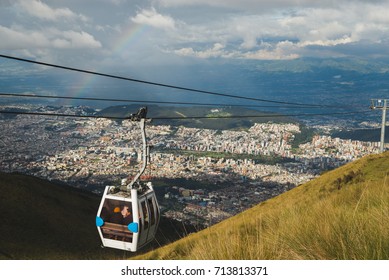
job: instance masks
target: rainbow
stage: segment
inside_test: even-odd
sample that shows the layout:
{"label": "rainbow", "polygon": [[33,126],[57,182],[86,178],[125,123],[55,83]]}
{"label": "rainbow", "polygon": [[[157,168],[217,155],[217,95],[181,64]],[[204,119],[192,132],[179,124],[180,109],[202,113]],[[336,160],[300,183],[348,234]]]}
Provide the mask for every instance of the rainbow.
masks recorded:
{"label": "rainbow", "polygon": [[[132,24],[131,23],[119,37],[112,45],[113,46],[111,54],[113,57],[117,56],[121,57],[121,61],[125,60],[124,59],[125,51],[130,48],[140,40],[144,36],[145,32],[148,28],[146,25]],[[96,75],[82,74],[79,80],[75,81],[68,93],[69,96],[74,97],[82,97],[89,96],[90,89],[93,89],[93,86],[98,79]],[[71,100],[61,102],[63,105],[72,105],[72,100]],[[98,69],[93,71],[99,71]],[[67,104],[63,104],[66,102]]]}
{"label": "rainbow", "polygon": [[114,44],[113,53],[115,55],[119,55],[121,54],[132,45],[136,44],[143,35],[147,29],[147,25],[133,24],[131,26],[130,24]]}

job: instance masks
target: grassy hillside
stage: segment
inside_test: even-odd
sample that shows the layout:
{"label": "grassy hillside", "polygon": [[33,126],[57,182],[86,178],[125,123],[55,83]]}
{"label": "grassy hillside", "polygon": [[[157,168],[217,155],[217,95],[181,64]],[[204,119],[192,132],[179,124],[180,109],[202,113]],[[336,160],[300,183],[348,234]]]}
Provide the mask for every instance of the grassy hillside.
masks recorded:
{"label": "grassy hillside", "polygon": [[320,177],[216,225],[147,254],[138,256],[137,259],[320,259],[389,259],[389,151],[384,154],[369,156],[327,173]]}
{"label": "grassy hillside", "polygon": [[49,182],[32,177],[16,174],[8,174],[0,173],[0,222],[0,259],[84,259],[104,257],[100,247],[100,241],[94,224],[94,220],[99,202],[99,197],[68,187],[54,185]]}

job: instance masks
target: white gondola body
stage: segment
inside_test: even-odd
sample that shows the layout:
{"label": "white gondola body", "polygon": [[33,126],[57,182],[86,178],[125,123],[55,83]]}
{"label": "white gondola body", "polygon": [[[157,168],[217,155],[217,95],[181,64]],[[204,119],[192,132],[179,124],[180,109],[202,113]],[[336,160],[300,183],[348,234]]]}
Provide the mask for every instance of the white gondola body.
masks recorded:
{"label": "white gondola body", "polygon": [[[140,194],[137,189],[132,189],[131,192],[120,192],[113,194],[110,193],[110,186],[106,186],[98,211],[96,219],[96,224],[103,246],[113,248],[134,252],[150,242],[155,238],[159,222],[159,216],[160,212],[153,188],[149,185],[149,189]],[[103,212],[108,210],[112,213],[112,208],[127,206],[131,209],[132,219],[131,223],[126,224],[110,222],[108,216]]]}

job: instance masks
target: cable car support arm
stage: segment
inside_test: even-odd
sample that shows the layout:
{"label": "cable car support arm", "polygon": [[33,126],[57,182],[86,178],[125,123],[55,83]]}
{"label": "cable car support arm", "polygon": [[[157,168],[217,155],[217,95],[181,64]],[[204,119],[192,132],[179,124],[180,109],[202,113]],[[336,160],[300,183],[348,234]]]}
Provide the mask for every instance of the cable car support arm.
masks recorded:
{"label": "cable car support arm", "polygon": [[142,165],[140,170],[139,171],[132,180],[127,186],[126,189],[127,191],[133,189],[135,184],[137,183],[140,177],[144,172],[147,166],[150,150],[148,145],[147,144],[145,126],[147,111],[147,107],[141,107],[137,113],[130,116],[130,120],[133,121],[139,122],[140,130],[141,128],[142,142]]}

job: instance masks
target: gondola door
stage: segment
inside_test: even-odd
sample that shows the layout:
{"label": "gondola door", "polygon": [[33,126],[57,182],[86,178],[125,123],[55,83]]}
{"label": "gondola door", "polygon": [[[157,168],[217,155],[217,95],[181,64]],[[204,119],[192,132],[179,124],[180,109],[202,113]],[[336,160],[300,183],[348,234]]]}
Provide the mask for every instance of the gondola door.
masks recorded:
{"label": "gondola door", "polygon": [[159,207],[156,200],[154,193],[150,193],[138,199],[139,205],[139,225],[140,231],[139,236],[138,247],[141,247],[150,242],[155,238],[156,233],[159,221]]}
{"label": "gondola door", "polygon": [[148,242],[155,238],[156,232],[158,227],[160,214],[159,211],[159,207],[154,194],[152,195],[148,195],[147,197],[146,204],[149,210],[149,214],[150,218],[149,227]]}
{"label": "gondola door", "polygon": [[141,247],[147,243],[149,234],[150,216],[150,210],[146,202],[146,197],[142,197],[142,199],[139,199],[139,208],[138,206],[139,214],[139,227],[140,231],[138,243],[138,246]]}

